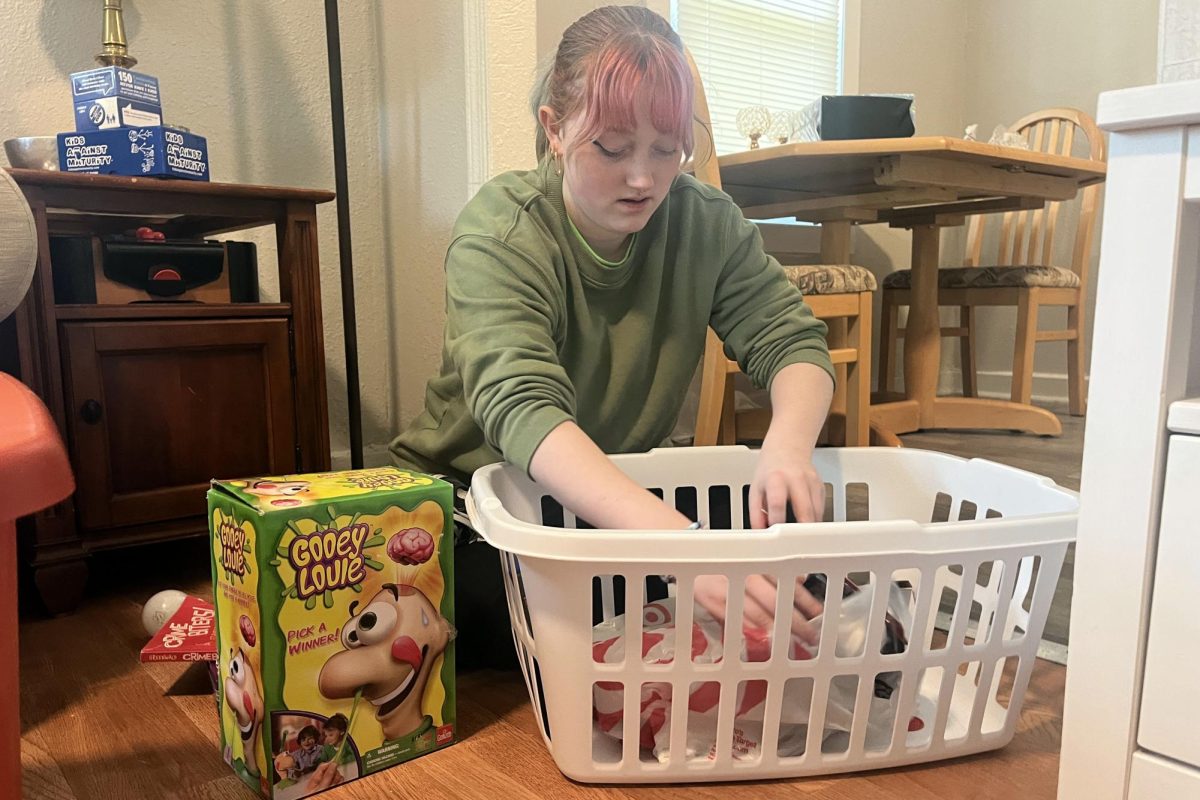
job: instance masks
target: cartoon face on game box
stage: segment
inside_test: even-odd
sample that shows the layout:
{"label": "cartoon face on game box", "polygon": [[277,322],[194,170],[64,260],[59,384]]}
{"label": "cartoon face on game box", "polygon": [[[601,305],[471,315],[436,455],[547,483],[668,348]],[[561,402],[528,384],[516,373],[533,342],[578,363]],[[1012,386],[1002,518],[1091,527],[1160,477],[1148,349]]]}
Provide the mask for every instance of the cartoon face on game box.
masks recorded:
{"label": "cartoon face on game box", "polygon": [[453,742],[455,725],[452,488],[444,481],[393,467],[343,472],[214,481],[208,496],[216,601],[222,747],[225,760],[248,785],[277,800],[291,800],[403,762]]}

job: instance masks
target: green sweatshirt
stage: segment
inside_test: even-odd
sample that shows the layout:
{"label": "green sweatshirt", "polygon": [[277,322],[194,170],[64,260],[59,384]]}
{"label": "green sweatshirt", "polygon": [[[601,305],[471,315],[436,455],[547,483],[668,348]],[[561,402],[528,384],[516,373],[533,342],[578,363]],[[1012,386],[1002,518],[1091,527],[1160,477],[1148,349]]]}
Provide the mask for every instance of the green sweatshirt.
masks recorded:
{"label": "green sweatshirt", "polygon": [[441,373],[427,384],[424,412],[390,446],[399,464],[451,475],[467,483],[475,469],[504,459],[526,470],[541,441],[560,423],[572,419],[606,453],[640,452],[660,445],[671,431],[704,348],[709,324],[721,336],[727,354],[762,389],[783,366],[803,361],[833,372],[825,340],[826,326],[814,317],[775,259],[765,254],[759,233],[728,196],[682,173],[619,264],[598,259],[573,227],[565,213],[561,179],[546,160],[535,170],[502,174],[487,183],[459,216],[445,261],[447,314]]}

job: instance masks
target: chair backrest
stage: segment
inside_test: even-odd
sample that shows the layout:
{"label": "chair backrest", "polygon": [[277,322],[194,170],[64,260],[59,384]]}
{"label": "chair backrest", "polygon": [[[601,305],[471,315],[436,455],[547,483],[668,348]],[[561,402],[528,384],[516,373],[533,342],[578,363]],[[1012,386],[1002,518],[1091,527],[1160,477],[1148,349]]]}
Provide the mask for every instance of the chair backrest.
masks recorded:
{"label": "chair backrest", "polygon": [[[998,249],[993,265],[1052,265],[1060,211],[1064,203],[1079,203],[1079,212],[1069,266],[1085,286],[1101,185],[1094,184],[1083,189],[1074,200],[1050,202],[1042,209],[1006,212],[1001,219]],[[1041,110],[1021,118],[1009,129],[1024,135],[1033,151],[1070,156],[1078,138],[1087,146],[1089,159],[1103,162],[1106,158],[1105,145],[1101,131],[1091,117],[1077,109],[1061,107]],[[982,250],[988,214],[971,217],[967,237],[967,251],[964,263],[969,266],[983,265]]]}
{"label": "chair backrest", "polygon": [[694,101],[693,120],[694,150],[691,161],[695,178],[718,189],[722,188],[718,162],[715,152],[715,144],[710,115],[702,80],[695,62],[689,50],[685,49],[685,53],[694,84]]}

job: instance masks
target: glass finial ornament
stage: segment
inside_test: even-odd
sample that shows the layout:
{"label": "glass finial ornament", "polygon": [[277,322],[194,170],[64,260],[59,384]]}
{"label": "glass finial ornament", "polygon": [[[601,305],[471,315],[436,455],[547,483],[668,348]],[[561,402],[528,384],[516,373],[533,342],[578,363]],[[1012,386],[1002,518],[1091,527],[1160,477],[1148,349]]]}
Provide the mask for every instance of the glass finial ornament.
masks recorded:
{"label": "glass finial ornament", "polygon": [[739,111],[736,118],[738,132],[749,139],[751,149],[758,149],[761,136],[767,132],[771,124],[771,112],[764,106],[750,106]]}
{"label": "glass finial ornament", "polygon": [[771,122],[767,131],[767,136],[780,145],[785,144],[790,140],[795,131],[794,117],[792,113],[784,110],[771,111]]}

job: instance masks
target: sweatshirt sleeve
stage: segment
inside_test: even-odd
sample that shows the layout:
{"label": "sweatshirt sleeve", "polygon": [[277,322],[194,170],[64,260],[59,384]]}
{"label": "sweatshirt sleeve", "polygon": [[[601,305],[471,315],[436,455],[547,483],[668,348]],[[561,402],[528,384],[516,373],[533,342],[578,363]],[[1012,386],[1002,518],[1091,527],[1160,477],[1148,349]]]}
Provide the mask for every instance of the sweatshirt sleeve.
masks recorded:
{"label": "sweatshirt sleeve", "polygon": [[469,235],[458,238],[448,250],[446,265],[447,306],[446,337],[448,355],[461,377],[466,404],[489,445],[527,473],[534,452],[554,427],[576,416],[575,390],[560,362],[553,332],[560,326],[563,307],[548,267],[535,264],[531,258],[494,237]]}
{"label": "sweatshirt sleeve", "polygon": [[813,363],[835,376],[826,341],[827,326],[815,317],[798,290],[788,280],[780,264],[764,251],[761,236],[756,226],[743,217],[740,210],[731,204],[724,247],[724,264],[717,282],[710,323],[723,342],[726,355],[737,361],[742,370],[758,388],[767,388],[780,369],[794,363]]}

